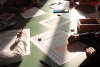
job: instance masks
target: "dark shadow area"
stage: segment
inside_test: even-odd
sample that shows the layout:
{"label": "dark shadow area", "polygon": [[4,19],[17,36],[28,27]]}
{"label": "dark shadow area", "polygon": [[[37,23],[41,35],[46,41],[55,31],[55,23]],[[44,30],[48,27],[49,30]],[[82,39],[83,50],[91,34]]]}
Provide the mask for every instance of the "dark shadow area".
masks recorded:
{"label": "dark shadow area", "polygon": [[[79,14],[83,15],[86,14],[95,13],[96,11],[96,7],[86,6],[78,6],[77,8],[76,6],[76,10]],[[82,8],[81,9],[81,7],[82,7]]]}
{"label": "dark shadow area", "polygon": [[19,61],[19,62],[11,64],[9,64],[9,66],[14,67],[19,67],[22,61]]}
{"label": "dark shadow area", "polygon": [[0,2],[0,16],[3,12],[4,14],[3,6]]}
{"label": "dark shadow area", "polygon": [[[70,45],[67,49],[69,52],[85,52],[85,48],[87,48],[85,46],[80,44],[81,43],[76,42],[76,44],[74,41],[74,43]],[[84,47],[84,48],[83,49],[83,47]]]}
{"label": "dark shadow area", "polygon": [[21,65],[22,59],[21,61],[11,64],[7,65],[3,65],[2,67],[19,67],[20,63]]}
{"label": "dark shadow area", "polygon": [[10,50],[12,50],[17,46],[16,41],[12,46],[11,44]]}
{"label": "dark shadow area", "polygon": [[[8,21],[11,22],[15,20],[16,22],[17,23],[13,25],[2,30],[1,33],[3,31],[14,30],[18,29],[22,29],[25,24],[29,22],[32,18],[35,18],[33,17],[25,19],[21,14],[17,13],[14,17],[11,17],[13,18]],[[46,2],[48,0],[40,0],[40,3],[41,7],[35,6],[32,7],[36,7],[40,9],[41,9]],[[4,9],[2,8],[2,9],[1,12],[2,10],[1,14],[4,13]],[[33,16],[35,14],[33,11]],[[0,5],[2,6],[2,4]],[[38,12],[37,10],[36,12]],[[32,14],[31,13],[31,15],[32,15]]]}

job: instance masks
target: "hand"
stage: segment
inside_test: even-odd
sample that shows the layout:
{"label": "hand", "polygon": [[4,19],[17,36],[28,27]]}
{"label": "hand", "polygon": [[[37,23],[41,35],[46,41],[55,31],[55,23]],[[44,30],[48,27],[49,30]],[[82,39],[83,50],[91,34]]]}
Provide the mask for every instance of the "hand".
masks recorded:
{"label": "hand", "polygon": [[17,38],[24,37],[26,38],[26,34],[22,32],[20,32],[16,34],[17,36]]}
{"label": "hand", "polygon": [[90,48],[86,48],[86,52],[91,58],[95,53],[96,55],[96,50],[92,47],[88,47]]}
{"label": "hand", "polygon": [[28,10],[32,7],[30,3],[29,5],[26,6],[27,10]]}
{"label": "hand", "polygon": [[73,42],[79,40],[80,36],[79,38],[79,35],[70,35],[68,39],[68,45],[72,44]]}
{"label": "hand", "polygon": [[18,11],[19,13],[23,13],[28,9],[25,7],[21,8],[19,8]]}

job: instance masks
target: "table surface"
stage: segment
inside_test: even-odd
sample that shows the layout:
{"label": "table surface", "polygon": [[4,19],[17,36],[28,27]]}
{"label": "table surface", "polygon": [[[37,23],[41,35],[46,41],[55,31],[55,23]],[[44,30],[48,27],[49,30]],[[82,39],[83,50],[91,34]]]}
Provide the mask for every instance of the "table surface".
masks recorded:
{"label": "table surface", "polygon": [[[26,22],[27,24],[25,28],[25,29],[29,28],[30,30],[30,37],[40,34],[47,31],[51,30],[51,29],[45,26],[38,23],[39,22],[46,19],[50,18],[54,16],[56,16],[58,15],[53,13],[53,9],[50,9],[48,5],[50,3],[54,3],[58,1],[59,0],[45,0],[40,3],[43,4],[43,7],[39,8],[42,10],[47,13],[47,14],[31,18],[26,19],[24,18],[19,14],[18,14],[15,16],[10,20],[8,21],[13,21],[14,19],[17,23],[14,25],[7,28],[1,31],[15,30],[20,29],[22,29]],[[40,63],[39,60],[41,59],[53,66],[55,67],[59,67],[56,63],[46,55],[37,47],[31,42],[30,43],[30,50],[31,54],[29,55],[24,56],[23,61],[22,59],[21,63],[19,63],[11,64],[11,67],[46,67]],[[69,10],[69,13],[63,13],[61,16],[65,17],[73,21],[73,23],[76,23],[77,25],[77,21],[78,17],[77,19],[75,14],[74,16],[75,12],[76,12],[81,15],[82,15],[95,12],[95,8],[94,8],[87,6],[88,7],[84,7],[81,9],[76,10],[72,9]],[[73,59],[61,66],[60,67],[78,67],[83,61],[86,57],[86,54],[84,53],[80,55]],[[94,43],[85,43],[90,46],[94,46],[95,47]],[[69,3],[68,0],[67,2]]]}

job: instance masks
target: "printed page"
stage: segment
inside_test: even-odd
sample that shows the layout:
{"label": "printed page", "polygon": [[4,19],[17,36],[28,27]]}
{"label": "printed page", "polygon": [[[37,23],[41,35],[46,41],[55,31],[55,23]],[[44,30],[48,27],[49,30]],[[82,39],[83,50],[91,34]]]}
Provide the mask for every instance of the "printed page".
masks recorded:
{"label": "printed page", "polygon": [[52,28],[56,28],[62,24],[67,23],[65,22],[69,21],[69,19],[59,16],[55,16],[44,20],[40,22],[39,23],[47,27]]}
{"label": "printed page", "polygon": [[[0,34],[0,51],[10,51],[17,45],[12,45],[14,44],[17,37],[16,33],[20,32],[20,30],[10,30],[12,31],[8,31],[2,32]],[[26,50],[25,55],[30,55],[30,29],[23,29],[23,31],[26,35],[27,41],[27,46]]]}
{"label": "printed page", "polygon": [[[85,52],[85,49],[87,46],[79,42],[75,42],[70,46],[66,45],[68,44],[67,40],[68,38],[68,34],[66,34],[60,30],[58,29],[54,29],[56,30],[51,30],[35,36],[31,37],[31,41],[41,50],[48,56],[56,63],[60,66],[61,65],[67,62],[81,54]],[[42,38],[41,39],[41,40],[38,39]]]}
{"label": "printed page", "polygon": [[23,13],[20,13],[23,17],[27,19],[28,18],[30,18],[42,15],[46,14],[48,14],[43,11],[35,7],[32,7],[32,8]]}

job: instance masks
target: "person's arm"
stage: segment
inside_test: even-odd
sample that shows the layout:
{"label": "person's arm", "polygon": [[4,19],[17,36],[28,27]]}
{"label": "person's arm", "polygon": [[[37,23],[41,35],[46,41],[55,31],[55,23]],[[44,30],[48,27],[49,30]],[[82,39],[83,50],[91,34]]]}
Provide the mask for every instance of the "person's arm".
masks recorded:
{"label": "person's arm", "polygon": [[19,8],[15,7],[15,3],[14,0],[6,0],[8,1],[4,4],[4,8],[5,12],[12,13],[10,12],[14,13],[18,13],[18,9]]}
{"label": "person's arm", "polygon": [[100,1],[92,1],[91,3],[90,1],[90,6],[97,6],[100,2]]}
{"label": "person's arm", "polygon": [[99,0],[97,1],[87,1],[79,0],[79,5],[88,5],[93,6],[97,6],[100,2]]}
{"label": "person's arm", "polygon": [[39,0],[30,0],[30,3],[29,4],[31,7],[35,5],[39,4]]}
{"label": "person's arm", "polygon": [[72,35],[71,34],[68,38],[68,44],[70,44],[74,42],[75,41],[94,41],[95,39],[95,33],[84,33],[84,34]]}
{"label": "person's arm", "polygon": [[81,34],[79,35],[80,37],[79,41],[94,41],[95,39],[95,33],[84,33],[86,34]]}
{"label": "person's arm", "polygon": [[12,51],[4,52],[0,52],[0,61],[3,61],[1,62],[0,63],[0,65],[3,65],[15,63],[21,61],[24,55],[24,53],[26,49],[27,43],[26,42],[26,38],[24,37],[20,37],[20,39],[19,37],[17,41],[16,39],[16,42],[12,45],[16,45],[14,49]]}
{"label": "person's arm", "polygon": [[39,2],[39,0],[30,0],[30,3],[24,7],[28,8],[26,9],[28,10],[33,6],[38,6]]}

